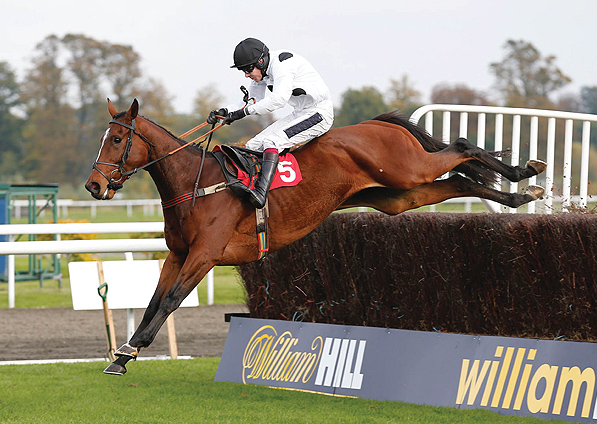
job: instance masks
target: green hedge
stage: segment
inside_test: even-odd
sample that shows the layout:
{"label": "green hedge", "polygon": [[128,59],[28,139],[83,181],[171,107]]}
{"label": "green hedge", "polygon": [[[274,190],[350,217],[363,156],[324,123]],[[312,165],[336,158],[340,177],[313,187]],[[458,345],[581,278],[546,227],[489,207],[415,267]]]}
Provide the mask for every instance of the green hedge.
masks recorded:
{"label": "green hedge", "polygon": [[597,340],[597,215],[567,214],[548,215],[407,213],[392,217],[375,213],[346,213],[333,215],[308,236],[258,262],[238,267],[248,293],[248,305],[251,317],[435,331],[540,338],[559,338],[571,340]]}

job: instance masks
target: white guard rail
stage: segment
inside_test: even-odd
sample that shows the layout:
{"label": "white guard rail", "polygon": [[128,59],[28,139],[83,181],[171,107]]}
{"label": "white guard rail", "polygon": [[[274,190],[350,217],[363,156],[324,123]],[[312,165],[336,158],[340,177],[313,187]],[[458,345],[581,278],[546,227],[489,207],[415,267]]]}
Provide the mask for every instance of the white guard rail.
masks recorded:
{"label": "white guard rail", "polygon": [[[128,217],[133,216],[133,207],[142,207],[144,216],[162,215],[161,199],[113,199],[109,202],[99,202],[96,200],[83,200],[61,199],[56,200],[59,215],[64,218],[68,216],[68,208],[89,208],[91,218],[97,217],[97,207],[125,207]],[[22,210],[26,210],[30,204],[29,200],[15,199],[10,203],[14,210],[14,215],[16,219],[21,218]],[[36,207],[42,208],[48,201],[42,198],[35,201]]]}
{"label": "white guard rail", "polygon": [[[434,112],[442,113],[441,123],[442,129],[442,141],[451,142],[451,113],[459,113],[458,137],[468,138],[469,114],[477,114],[477,146],[484,148],[488,129],[488,117],[495,123],[493,137],[495,150],[502,150],[504,139],[504,115],[512,119],[511,149],[512,153],[510,161],[511,165],[519,165],[522,138],[522,145],[528,145],[528,158],[533,159],[544,159],[548,165],[545,174],[541,176],[546,192],[544,203],[544,213],[552,213],[554,199],[561,198],[561,205],[564,209],[570,206],[572,201],[573,141],[575,123],[582,128],[580,135],[581,146],[578,182],[579,207],[586,207],[588,202],[589,172],[589,155],[591,123],[597,122],[597,115],[546,110],[484,106],[434,104],[421,107],[412,114],[410,120],[417,124],[425,116],[424,128],[433,136]],[[559,164],[562,170],[561,186],[555,186],[554,176],[556,167],[556,143],[560,147],[563,140],[563,163]],[[564,134],[562,140],[556,140],[556,119],[563,120]],[[530,135],[521,135],[521,117],[529,118]],[[547,133],[540,140],[539,133],[539,118],[547,120]],[[528,213],[535,213],[538,202],[531,202],[528,206]],[[510,183],[510,192],[517,192],[518,183]],[[537,177],[529,178],[529,184],[536,184]],[[540,147],[545,157],[536,157]],[[561,192],[559,197],[556,192]],[[516,208],[509,211],[515,212]]]}
{"label": "white guard rail", "polygon": [[[15,255],[43,254],[82,253],[116,253],[139,252],[153,252],[168,251],[164,238],[154,239],[124,239],[33,241],[14,242],[15,235],[48,234],[55,234],[59,240],[61,234],[84,234],[164,232],[164,222],[148,222],[126,223],[72,223],[50,224],[16,224],[0,225],[0,235],[9,235],[9,241],[0,243],[0,255],[8,255],[8,300],[9,308],[15,308]],[[213,304],[214,282],[213,269],[207,274],[207,305]]]}

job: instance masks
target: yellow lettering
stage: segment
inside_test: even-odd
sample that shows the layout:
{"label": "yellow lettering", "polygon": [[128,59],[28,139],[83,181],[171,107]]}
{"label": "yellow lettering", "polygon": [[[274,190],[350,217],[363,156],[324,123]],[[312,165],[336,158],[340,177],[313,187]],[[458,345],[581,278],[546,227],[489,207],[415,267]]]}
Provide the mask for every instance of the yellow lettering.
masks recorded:
{"label": "yellow lettering", "polygon": [[572,381],[572,390],[570,394],[570,398],[567,413],[568,416],[574,416],[576,412],[577,404],[581,386],[586,382],[586,390],[581,415],[583,417],[588,418],[594,391],[595,383],[595,373],[593,369],[588,367],[581,373],[579,367],[576,366],[572,367],[562,367],[560,378],[552,412],[558,416],[561,412],[561,408],[568,383]]}
{"label": "yellow lettering", "polygon": [[508,347],[506,350],[506,354],[501,368],[500,373],[497,384],[492,401],[491,406],[494,407],[498,407],[501,396],[509,369],[511,361],[515,347]]}
{"label": "yellow lettering", "polygon": [[471,406],[474,402],[482,384],[488,369],[491,361],[485,360],[479,375],[479,360],[475,360],[469,372],[470,359],[463,359],[462,363],[461,372],[457,395],[456,404],[462,404],[467,391],[469,392],[467,404]]}
{"label": "yellow lettering", "polygon": [[[520,410],[522,405],[523,400],[525,395],[529,379],[532,368],[532,364],[526,364],[523,373],[513,408],[515,410]],[[534,360],[536,355],[537,349],[529,349],[529,354],[528,352],[527,360]]]}
{"label": "yellow lettering", "polygon": [[284,373],[280,380],[285,381],[291,381],[291,375],[296,369],[299,362],[300,356],[306,354],[301,352],[292,352],[287,358],[286,363],[284,369]]}
{"label": "yellow lettering", "polygon": [[526,348],[519,348],[515,359],[513,368],[509,378],[509,380],[504,400],[502,404],[502,408],[509,409],[515,388],[515,387],[522,364],[526,350]]}
{"label": "yellow lettering", "polygon": [[309,354],[305,352],[301,352],[299,356],[297,358],[297,363],[294,369],[294,372],[290,378],[290,381],[294,382],[298,382],[305,368],[305,364],[309,356]]}
{"label": "yellow lettering", "polygon": [[267,370],[264,374],[263,378],[267,380],[272,380],[278,364],[282,358],[285,349],[290,341],[290,339],[285,339],[289,332],[284,332],[279,338],[273,348],[280,347],[277,351],[274,348],[274,352],[272,355],[272,360],[270,361],[271,365],[269,366]]}
{"label": "yellow lettering", "polygon": [[[527,407],[531,413],[543,412],[546,413],[549,411],[549,407],[558,371],[558,366],[551,366],[547,364],[542,364],[537,370],[532,379],[529,387],[527,399]],[[545,389],[543,394],[540,399],[537,399],[537,387],[543,378],[545,381]]]}
{"label": "yellow lettering", "polygon": [[[246,383],[246,378],[257,378],[265,367],[273,341],[277,333],[274,327],[267,325],[269,326],[264,326],[257,330],[248,343],[243,356],[243,382]],[[246,370],[250,370],[249,375],[245,378]]]}
{"label": "yellow lettering", "polygon": [[317,336],[313,341],[311,347],[312,351],[320,350],[315,354],[310,355],[305,365],[305,374],[302,381],[305,383],[311,378],[317,367],[321,358],[321,355],[323,347],[323,339],[321,336]]}
{"label": "yellow lettering", "polygon": [[[499,365],[499,361],[493,361],[491,367],[490,373],[485,388],[481,403],[481,406],[487,406],[491,393]],[[497,346],[494,356],[498,358],[502,356],[503,352],[503,346]]]}
{"label": "yellow lettering", "polygon": [[245,349],[242,361],[243,371],[242,375],[243,383],[247,383],[247,379],[256,379],[297,382],[301,380],[305,383],[310,379],[319,361],[323,345],[323,340],[321,335],[312,340],[311,349],[314,353],[304,352],[292,352],[292,348],[298,344],[299,339],[293,337],[289,330],[278,336],[274,327],[268,325],[260,328],[253,334]]}
{"label": "yellow lettering", "polygon": [[309,355],[306,362],[305,361],[304,372],[302,370],[300,374],[304,374],[301,381],[305,383],[310,380],[316,368],[320,358],[320,355],[316,355],[310,354],[312,355]]}
{"label": "yellow lettering", "polygon": [[285,344],[284,352],[281,356],[281,358],[278,362],[277,367],[273,374],[273,380],[279,381],[282,379],[285,368],[287,366],[287,362],[291,355],[289,353],[290,349],[298,342],[298,339],[292,338]]}

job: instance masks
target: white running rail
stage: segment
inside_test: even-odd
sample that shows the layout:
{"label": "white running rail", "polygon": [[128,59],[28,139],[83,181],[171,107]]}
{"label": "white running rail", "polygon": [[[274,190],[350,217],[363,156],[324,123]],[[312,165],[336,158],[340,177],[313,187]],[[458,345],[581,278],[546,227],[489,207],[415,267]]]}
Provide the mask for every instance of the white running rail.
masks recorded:
{"label": "white running rail", "polygon": [[[164,238],[136,239],[70,240],[60,240],[60,234],[138,233],[153,232],[164,232],[164,222],[145,222],[121,223],[70,223],[48,224],[12,224],[0,225],[0,235],[9,235],[9,241],[0,243],[0,255],[8,255],[8,308],[15,308],[15,255],[34,254],[90,253],[114,253],[168,251]],[[59,240],[53,241],[28,241],[18,242],[14,241],[16,235],[29,235],[32,234],[55,234]],[[214,276],[212,268],[207,277],[207,305],[213,304],[213,296]]]}
{"label": "white running rail", "polygon": [[[511,148],[512,153],[510,161],[511,165],[518,165],[523,146],[528,146],[528,159],[543,159],[548,165],[544,175],[540,176],[541,182],[546,190],[543,212],[549,214],[554,210],[554,199],[561,198],[561,206],[565,209],[570,206],[574,194],[579,196],[579,207],[586,207],[589,199],[589,153],[591,124],[597,122],[597,115],[547,110],[485,106],[433,104],[421,107],[412,114],[410,120],[417,124],[424,116],[424,128],[433,136],[434,112],[441,113],[442,141],[451,142],[451,114],[459,114],[458,136],[468,138],[469,114],[476,115],[477,146],[485,148],[488,130],[488,121],[495,122],[493,129],[494,150],[501,150],[505,147]],[[511,144],[504,146],[504,119],[512,119]],[[578,136],[580,126],[580,160],[573,154],[573,139]],[[557,140],[556,120],[562,121],[557,125],[564,125],[563,140]],[[529,135],[521,134],[522,118],[529,120]],[[560,149],[563,141],[563,162],[556,164],[556,148]],[[547,133],[540,136],[540,119],[547,121]],[[536,204],[542,202],[531,202],[528,206],[528,213],[536,213]],[[573,175],[573,159],[580,163],[578,175]],[[518,183],[510,183],[510,192],[518,191]],[[558,164],[562,172],[555,184],[556,171]],[[537,177],[532,177],[528,184],[537,184]],[[578,192],[572,194],[573,180],[579,187],[573,186]],[[539,151],[546,157],[537,157]]]}

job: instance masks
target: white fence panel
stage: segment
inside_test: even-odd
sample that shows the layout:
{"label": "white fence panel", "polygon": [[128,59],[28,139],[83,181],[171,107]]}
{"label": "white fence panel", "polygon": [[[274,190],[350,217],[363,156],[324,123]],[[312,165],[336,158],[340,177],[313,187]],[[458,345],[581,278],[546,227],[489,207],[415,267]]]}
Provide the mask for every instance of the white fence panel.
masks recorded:
{"label": "white fence panel", "polygon": [[[460,137],[469,133],[469,123],[474,115],[477,119],[477,146],[486,148],[488,136],[488,120],[495,122],[492,137],[494,141],[493,150],[503,150],[505,145],[504,140],[509,140],[508,146],[512,152],[510,163],[517,166],[522,153],[530,159],[543,159],[549,164],[544,174],[529,180],[528,184],[541,184],[547,190],[544,201],[532,202],[527,209],[529,213],[539,212],[550,213],[558,206],[565,209],[571,206],[574,198],[578,196],[578,206],[586,208],[589,198],[589,160],[591,124],[597,122],[597,115],[546,110],[484,106],[434,104],[421,107],[411,115],[411,121],[418,124],[424,116],[424,128],[433,136],[434,122],[434,111],[441,117],[442,126],[441,139],[446,142],[454,137],[451,132],[452,114],[459,114],[459,127],[457,133]],[[573,143],[575,139],[580,142],[581,148],[580,156],[573,151]],[[511,125],[511,135],[504,136],[505,118]],[[556,164],[556,154],[558,150],[563,150],[563,162]],[[518,183],[509,183],[510,193],[518,190]],[[563,139],[557,140],[557,128],[563,128]],[[528,124],[529,133],[522,133],[523,121]],[[578,169],[578,175],[573,174],[574,169]],[[546,127],[543,135],[539,130]],[[546,157],[537,157],[538,153]],[[556,168],[562,171],[556,174]]]}

